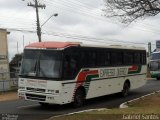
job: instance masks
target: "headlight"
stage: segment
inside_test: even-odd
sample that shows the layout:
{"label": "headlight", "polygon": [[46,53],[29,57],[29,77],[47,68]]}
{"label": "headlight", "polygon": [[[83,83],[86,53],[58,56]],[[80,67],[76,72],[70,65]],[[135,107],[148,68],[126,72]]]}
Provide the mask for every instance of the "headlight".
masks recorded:
{"label": "headlight", "polygon": [[56,92],[53,90],[48,90],[48,93],[53,94]]}
{"label": "headlight", "polygon": [[21,85],[25,84],[25,83],[24,79],[19,79],[19,84]]}
{"label": "headlight", "polygon": [[48,90],[48,93],[55,94],[59,94],[59,90]]}
{"label": "headlight", "polygon": [[18,89],[25,89],[25,87],[23,87],[19,86]]}
{"label": "headlight", "polygon": [[54,90],[48,90],[49,93],[54,93]]}

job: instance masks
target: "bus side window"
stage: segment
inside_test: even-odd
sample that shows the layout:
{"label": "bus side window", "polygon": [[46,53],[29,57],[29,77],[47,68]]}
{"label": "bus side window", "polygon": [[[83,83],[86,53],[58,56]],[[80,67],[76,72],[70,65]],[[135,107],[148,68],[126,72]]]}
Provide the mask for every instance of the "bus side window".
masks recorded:
{"label": "bus side window", "polygon": [[124,55],[124,64],[127,65],[132,65],[133,63],[133,53],[131,52],[126,52],[122,55]]}
{"label": "bus side window", "polygon": [[123,59],[122,52],[112,52],[111,55],[111,63],[113,66],[116,65],[121,65],[123,63]]}
{"label": "bus side window", "polygon": [[90,67],[95,67],[96,65],[96,52],[92,51],[94,52],[90,52],[89,55],[89,64],[88,62],[89,66]]}
{"label": "bus side window", "polygon": [[77,63],[78,65],[77,60],[75,57],[68,55],[66,55],[64,61],[64,77],[67,79],[74,79],[78,70],[78,66]]}
{"label": "bus side window", "polygon": [[140,64],[141,63],[140,54],[141,53],[134,53],[134,64]]}
{"label": "bus side window", "polygon": [[82,51],[80,54],[80,58],[79,56],[80,61],[80,65],[83,69],[83,67],[87,67],[88,65],[88,60],[89,62],[87,53],[84,52],[86,51]]}
{"label": "bus side window", "polygon": [[96,53],[91,51],[86,51],[88,50],[84,51],[83,51],[81,55],[82,68],[83,67],[95,67],[96,65]]}
{"label": "bus side window", "polygon": [[144,64],[147,64],[147,55],[145,51],[144,56]]}
{"label": "bus side window", "polygon": [[101,67],[105,66],[107,63],[105,63],[109,61],[106,61],[105,56],[106,55],[105,52],[99,51],[98,51],[96,55],[96,66]]}
{"label": "bus side window", "polygon": [[146,63],[146,54],[145,53],[141,53],[141,62],[144,66]]}
{"label": "bus side window", "polygon": [[106,66],[110,65],[111,61],[110,53],[108,51],[105,55],[105,64]]}

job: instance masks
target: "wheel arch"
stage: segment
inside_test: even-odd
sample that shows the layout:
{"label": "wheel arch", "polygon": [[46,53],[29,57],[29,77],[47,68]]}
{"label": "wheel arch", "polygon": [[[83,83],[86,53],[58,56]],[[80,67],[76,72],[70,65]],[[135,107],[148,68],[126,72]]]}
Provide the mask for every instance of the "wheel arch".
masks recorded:
{"label": "wheel arch", "polygon": [[126,83],[130,86],[128,87],[131,88],[131,83],[129,79],[126,79],[123,85]]}
{"label": "wheel arch", "polygon": [[[86,92],[84,86],[79,86],[76,90],[74,95],[74,99],[72,103],[73,107],[76,108],[81,107],[84,103],[86,96]],[[80,94],[80,95],[79,96],[79,94]]]}
{"label": "wheel arch", "polygon": [[79,86],[76,90],[77,91],[79,90],[83,91],[83,92],[86,98],[86,90],[84,86]]}

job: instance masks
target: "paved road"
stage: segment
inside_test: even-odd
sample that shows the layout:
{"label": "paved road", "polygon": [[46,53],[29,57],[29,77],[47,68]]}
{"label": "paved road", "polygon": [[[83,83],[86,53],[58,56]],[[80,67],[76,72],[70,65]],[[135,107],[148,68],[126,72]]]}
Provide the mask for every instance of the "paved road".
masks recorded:
{"label": "paved road", "polygon": [[131,91],[129,96],[125,98],[120,97],[118,94],[110,95],[94,99],[89,100],[87,101],[85,106],[82,107],[77,109],[73,109],[70,105],[62,105],[64,106],[56,105],[52,105],[49,107],[45,108],[41,107],[38,103],[34,102],[26,101],[22,100],[8,101],[4,102],[0,102],[0,115],[1,113],[0,119],[3,117],[8,116],[5,114],[14,115],[18,115],[19,120],[39,120],[48,118],[52,116],[74,112],[87,109],[100,108],[112,108],[119,107],[120,104],[127,101],[138,97],[152,92],[155,91],[160,90],[160,79],[159,81],[155,80],[148,80],[146,85],[138,89]]}

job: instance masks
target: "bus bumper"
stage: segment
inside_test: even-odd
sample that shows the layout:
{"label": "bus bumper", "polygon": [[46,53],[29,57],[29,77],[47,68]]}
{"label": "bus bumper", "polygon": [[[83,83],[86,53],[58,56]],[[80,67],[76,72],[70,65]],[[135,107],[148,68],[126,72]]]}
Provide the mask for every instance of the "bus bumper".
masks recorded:
{"label": "bus bumper", "polygon": [[18,90],[18,95],[20,99],[22,99],[26,100],[39,102],[43,103],[56,104],[65,104],[62,100],[61,102],[60,95],[56,94],[58,95],[46,94],[40,94],[36,93],[24,92],[21,91],[20,93]]}

